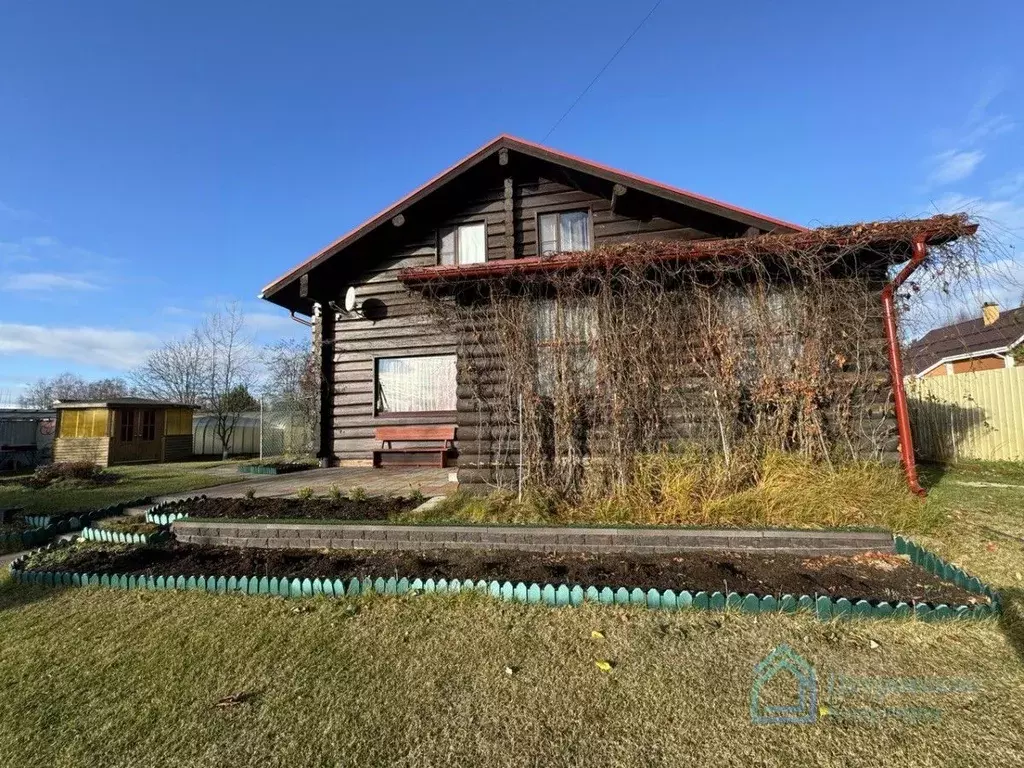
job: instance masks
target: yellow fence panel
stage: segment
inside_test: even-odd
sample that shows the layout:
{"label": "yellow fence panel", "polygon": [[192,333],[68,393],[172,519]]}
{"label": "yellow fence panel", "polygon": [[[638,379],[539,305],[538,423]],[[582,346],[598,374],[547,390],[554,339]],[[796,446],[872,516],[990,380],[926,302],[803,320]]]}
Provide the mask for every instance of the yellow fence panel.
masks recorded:
{"label": "yellow fence panel", "polygon": [[918,379],[912,377],[905,380],[916,453],[924,458],[943,461],[970,459],[1024,461],[1024,367],[1012,368]]}

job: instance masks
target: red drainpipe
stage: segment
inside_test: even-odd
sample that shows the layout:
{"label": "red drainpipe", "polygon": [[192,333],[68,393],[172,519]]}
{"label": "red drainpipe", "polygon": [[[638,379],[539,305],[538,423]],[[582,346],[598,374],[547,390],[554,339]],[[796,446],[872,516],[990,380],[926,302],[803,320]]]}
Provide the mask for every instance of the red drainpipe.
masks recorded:
{"label": "red drainpipe", "polygon": [[894,304],[894,296],[897,290],[924,261],[927,255],[926,241],[929,236],[928,232],[913,236],[912,245],[912,256],[909,262],[881,292],[889,361],[896,413],[898,436],[901,459],[908,486],[913,493],[919,496],[926,496],[927,492],[919,483],[914,455],[912,434],[905,390],[903,380],[903,373]]}

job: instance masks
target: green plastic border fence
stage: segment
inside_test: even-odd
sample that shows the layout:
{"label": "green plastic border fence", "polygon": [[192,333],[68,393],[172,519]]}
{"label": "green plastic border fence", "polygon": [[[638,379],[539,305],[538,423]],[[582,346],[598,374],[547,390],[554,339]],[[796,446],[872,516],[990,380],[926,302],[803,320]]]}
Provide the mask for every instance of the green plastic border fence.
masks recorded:
{"label": "green plastic border fence", "polygon": [[65,533],[79,530],[90,522],[107,517],[119,515],[127,508],[144,505],[150,501],[150,496],[112,505],[77,515],[63,515],[59,516],[43,515],[26,516],[25,519],[28,524],[37,527],[46,527],[52,525],[56,526],[58,533]]}
{"label": "green plastic border fence", "polygon": [[170,533],[166,531],[161,531],[150,534],[140,534],[115,531],[99,528],[86,527],[79,533],[84,540],[106,543],[125,544],[156,544],[170,540]]}
{"label": "green plastic border fence", "polygon": [[315,469],[316,465],[296,464],[287,464],[280,468],[273,466],[255,464],[251,465],[240,465],[239,468],[240,473],[259,475],[278,475]]}
{"label": "green plastic border fence", "polygon": [[[915,618],[928,621],[990,617],[1001,612],[1001,598],[995,590],[910,541],[897,536],[896,545],[918,565],[971,591],[989,598],[992,604],[955,605],[921,603],[852,601],[845,598],[787,594],[780,596],[698,591],[649,590],[560,584],[515,583],[503,581],[390,578],[310,579],[245,576],[191,576],[175,575],[145,576],[67,572],[39,572],[22,569],[27,556],[16,559],[10,567],[13,578],[19,583],[50,586],[99,586],[121,589],[204,591],[214,593],[266,594],[292,598],[316,596],[351,597],[363,594],[402,595],[410,592],[441,593],[478,592],[505,601],[556,606],[578,606],[585,602],[609,605],[641,605],[653,610],[675,611],[689,608],[720,611],[734,608],[744,613],[794,613],[800,610],[811,610],[822,621],[856,618]],[[66,546],[68,542],[55,542],[36,552]]]}
{"label": "green plastic border fence", "polygon": [[121,514],[125,508],[142,505],[150,501],[148,497],[140,499],[112,505],[78,515],[64,516],[35,515],[25,516],[26,523],[34,527],[24,531],[0,533],[0,552],[18,551],[32,547],[37,547],[61,535],[80,530],[89,523],[104,518]]}
{"label": "green plastic border fence", "polygon": [[204,494],[199,496],[193,496],[182,499],[173,500],[162,502],[150,508],[145,514],[145,521],[163,526],[167,526],[177,520],[189,518],[188,513],[182,512],[170,512],[162,511],[182,505],[198,501],[207,498]]}

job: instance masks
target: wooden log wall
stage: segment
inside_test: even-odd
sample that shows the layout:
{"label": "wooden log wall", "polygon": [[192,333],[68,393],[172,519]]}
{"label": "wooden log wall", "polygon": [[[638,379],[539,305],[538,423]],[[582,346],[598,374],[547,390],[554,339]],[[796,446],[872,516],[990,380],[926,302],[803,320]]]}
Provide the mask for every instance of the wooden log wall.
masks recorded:
{"label": "wooden log wall", "polygon": [[[363,315],[336,311],[321,299],[323,316],[325,412],[331,416],[322,423],[322,454],[333,464],[370,465],[372,451],[380,445],[372,438],[375,426],[454,423],[457,427],[456,448],[460,482],[477,489],[499,476],[514,480],[517,461],[515,436],[495,408],[500,387],[506,386],[491,339],[482,344],[464,342],[459,362],[456,412],[425,415],[374,415],[374,358],[457,354],[461,329],[442,326],[426,300],[397,280],[400,269],[436,265],[438,228],[482,221],[487,225],[487,260],[537,255],[537,215],[547,211],[588,209],[592,216],[594,246],[632,240],[701,239],[734,234],[708,226],[706,215],[695,215],[692,221],[673,221],[665,216],[674,214],[659,204],[643,208],[634,192],[616,195],[614,211],[610,184],[605,196],[572,185],[572,180],[520,173],[515,165],[495,166],[493,178],[453,214],[428,222],[419,221],[413,210],[387,228],[389,238],[401,237],[400,246],[368,251],[363,256],[371,266],[354,278],[341,278],[329,289],[340,298],[348,284],[355,287]],[[885,457],[895,459],[895,428],[883,354],[875,397],[859,406],[864,445],[882,445]],[[666,427],[666,439],[707,433],[707,419],[691,406],[680,408],[675,420]],[[692,388],[694,403],[704,395],[704,382],[696,375],[680,389]],[[595,435],[591,451],[600,452],[603,436]],[[379,259],[381,249],[392,256]],[[882,338],[881,322],[876,333]]]}

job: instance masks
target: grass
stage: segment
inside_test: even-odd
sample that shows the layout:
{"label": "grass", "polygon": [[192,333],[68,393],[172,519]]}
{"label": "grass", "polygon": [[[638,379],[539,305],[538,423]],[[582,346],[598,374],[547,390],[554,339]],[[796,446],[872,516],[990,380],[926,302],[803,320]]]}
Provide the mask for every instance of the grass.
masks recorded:
{"label": "grass", "polygon": [[528,494],[520,503],[513,494],[500,491],[484,497],[457,493],[427,511],[404,513],[402,522],[450,522],[581,525],[660,525],[715,527],[887,529],[910,533],[935,532],[945,524],[945,513],[940,507],[926,505],[908,492],[901,470],[871,462],[851,462],[829,471],[810,460],[783,454],[770,454],[752,466],[726,466],[721,459],[692,453],[679,455],[659,454],[642,457],[637,463],[632,483],[610,495],[585,494],[582,502],[572,504],[554,503]]}
{"label": "grass", "polygon": [[90,487],[61,484],[41,489],[26,488],[16,479],[7,479],[0,483],[0,507],[24,507],[26,514],[55,513],[81,509],[93,509],[146,496],[155,496],[181,492],[248,479],[237,472],[226,473],[223,468],[237,467],[237,462],[217,462],[190,462],[113,467],[110,471],[121,477],[116,483]]}
{"label": "grass", "polygon": [[[966,467],[924,473],[933,490],[925,507],[950,519],[926,541],[1008,594],[1008,616],[998,622],[931,624],[908,621],[821,624],[808,616],[756,616],[703,613],[668,614],[616,608],[551,609],[493,602],[478,595],[288,601],[274,598],[31,588],[0,580],[0,752],[10,765],[85,766],[464,766],[677,766],[682,765],[995,766],[1024,764],[1020,727],[1024,720],[1024,626],[1020,615],[1024,533],[1024,488],[962,485],[979,481],[1024,486],[1024,476],[1018,468]],[[814,665],[824,692],[829,673],[878,677],[963,677],[980,689],[975,693],[931,695],[923,703],[942,708],[937,724],[909,724],[893,720],[851,725],[827,715],[812,726],[754,726],[749,719],[748,698],[756,662],[783,641]],[[217,702],[234,693],[246,694],[241,704],[219,708]],[[886,705],[920,704],[895,694]],[[612,672],[598,670],[597,660],[612,661]]]}

